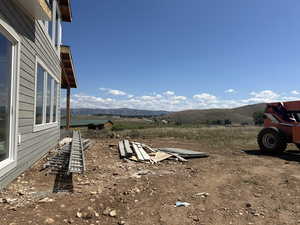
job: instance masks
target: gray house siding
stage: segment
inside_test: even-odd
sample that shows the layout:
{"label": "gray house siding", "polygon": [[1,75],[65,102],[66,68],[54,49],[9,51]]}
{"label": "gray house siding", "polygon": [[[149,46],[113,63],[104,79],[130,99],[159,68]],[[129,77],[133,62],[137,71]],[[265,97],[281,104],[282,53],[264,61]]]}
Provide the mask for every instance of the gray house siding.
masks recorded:
{"label": "gray house siding", "polygon": [[[37,132],[33,132],[34,125],[35,89],[35,75],[36,57],[39,57],[51,71],[52,75],[56,76],[59,81],[61,80],[61,71],[60,60],[57,53],[56,53],[38,21],[36,21],[13,0],[0,0],[0,18],[12,26],[19,35],[21,39],[20,71],[19,84],[19,99],[18,132],[21,136],[21,143],[18,147],[17,156],[17,166],[12,170],[0,178],[0,188],[5,186],[44,155],[52,148],[56,146],[59,140],[60,132],[59,125],[53,128]],[[60,119],[60,113],[58,113],[58,122]],[[60,112],[60,103],[58,103],[59,109]]]}

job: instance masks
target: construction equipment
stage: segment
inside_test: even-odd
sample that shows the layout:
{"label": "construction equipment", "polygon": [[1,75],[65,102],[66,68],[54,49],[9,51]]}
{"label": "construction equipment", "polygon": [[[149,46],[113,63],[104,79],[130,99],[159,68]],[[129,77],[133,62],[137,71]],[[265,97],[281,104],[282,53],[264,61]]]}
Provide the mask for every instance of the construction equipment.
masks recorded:
{"label": "construction equipment", "polygon": [[289,102],[279,102],[271,103],[267,104],[266,109],[264,115],[264,127],[258,135],[257,140],[261,151],[268,152],[273,152],[278,153],[283,152],[286,148],[288,143],[294,143],[300,150],[300,101],[291,101]]}

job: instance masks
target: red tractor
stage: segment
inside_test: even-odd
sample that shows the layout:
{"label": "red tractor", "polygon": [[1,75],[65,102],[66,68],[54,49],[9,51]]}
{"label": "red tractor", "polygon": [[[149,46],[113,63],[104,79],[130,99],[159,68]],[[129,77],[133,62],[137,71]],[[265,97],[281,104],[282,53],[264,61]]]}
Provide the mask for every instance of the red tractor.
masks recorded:
{"label": "red tractor", "polygon": [[258,144],[261,150],[265,152],[283,152],[286,148],[288,143],[294,143],[300,149],[300,101],[292,101],[290,102],[279,102],[267,104],[267,106],[264,115],[264,127],[258,135]]}

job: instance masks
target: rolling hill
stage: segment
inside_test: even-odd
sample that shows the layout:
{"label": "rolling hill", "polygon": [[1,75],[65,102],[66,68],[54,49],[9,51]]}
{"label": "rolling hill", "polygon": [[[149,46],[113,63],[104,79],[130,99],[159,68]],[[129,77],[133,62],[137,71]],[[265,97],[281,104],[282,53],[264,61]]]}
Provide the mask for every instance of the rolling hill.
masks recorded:
{"label": "rolling hill", "polygon": [[[72,114],[75,115],[105,115],[124,116],[132,117],[135,116],[142,116],[146,117],[155,116],[161,116],[169,113],[171,112],[163,111],[141,110],[125,108],[113,109],[102,109],[84,108],[76,108],[72,109]],[[62,115],[65,115],[66,108],[61,108]]]}
{"label": "rolling hill", "polygon": [[241,107],[230,109],[218,109],[196,110],[187,110],[178,112],[174,112],[163,116],[162,118],[173,122],[177,122],[189,124],[194,123],[205,123],[208,121],[224,120],[228,119],[232,121],[232,123],[246,123],[253,124],[253,120],[252,116],[254,112],[264,111],[265,107],[265,104],[256,104],[254,105],[249,105]]}

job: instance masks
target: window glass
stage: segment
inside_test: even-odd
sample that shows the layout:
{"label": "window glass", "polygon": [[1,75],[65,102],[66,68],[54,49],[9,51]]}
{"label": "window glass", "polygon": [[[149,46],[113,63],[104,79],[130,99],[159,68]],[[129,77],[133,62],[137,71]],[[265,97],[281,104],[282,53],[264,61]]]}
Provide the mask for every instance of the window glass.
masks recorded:
{"label": "window glass", "polygon": [[54,86],[53,101],[53,122],[57,122],[57,103],[58,103],[57,99],[58,89],[58,85],[56,81],[54,81]]}
{"label": "window glass", "polygon": [[59,15],[57,12],[56,19],[56,35],[55,42],[56,46],[60,46],[61,42],[60,44],[61,40],[61,31],[62,27],[61,26],[61,22],[59,16]]}
{"label": "window glass", "polygon": [[[55,16],[53,14],[52,16],[52,20],[48,22],[48,33],[51,39],[52,39],[53,28],[53,24]],[[50,7],[52,10],[52,15],[53,13],[53,0],[49,0],[48,2]]]}
{"label": "window glass", "polygon": [[58,91],[60,90],[60,86],[58,82],[39,64],[37,64],[37,82],[36,87],[37,85],[36,102],[36,125],[45,125],[51,123],[57,122],[58,120]]}
{"label": "window glass", "polygon": [[49,21],[48,26],[48,33],[51,39],[52,39],[52,32],[53,26],[52,21]]}
{"label": "window glass", "polygon": [[42,124],[43,122],[43,116],[44,90],[44,77],[45,71],[38,63],[37,72],[37,82],[36,87],[37,85],[36,96],[36,125]]}
{"label": "window glass", "polygon": [[52,79],[53,79],[48,73],[47,76],[47,99],[46,104],[47,102],[46,109],[46,123],[50,123],[51,121],[50,122],[51,117],[50,119],[51,111],[51,103],[52,87]]}
{"label": "window glass", "polygon": [[11,82],[12,50],[13,48],[11,42],[7,38],[0,34],[0,161],[6,160],[9,156],[10,130],[10,99]]}

